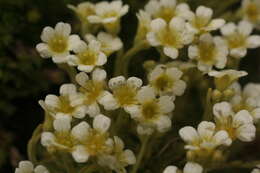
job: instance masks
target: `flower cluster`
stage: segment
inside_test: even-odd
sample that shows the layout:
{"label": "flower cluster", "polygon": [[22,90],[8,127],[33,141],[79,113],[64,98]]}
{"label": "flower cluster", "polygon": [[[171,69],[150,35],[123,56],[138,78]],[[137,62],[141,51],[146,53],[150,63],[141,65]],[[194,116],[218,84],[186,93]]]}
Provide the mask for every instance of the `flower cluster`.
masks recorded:
{"label": "flower cluster", "polygon": [[[77,163],[82,170],[86,169],[82,164],[86,164],[87,169],[95,169],[101,172],[108,169],[120,173],[127,173],[129,165],[133,165],[132,173],[146,169],[145,162],[141,163],[142,159],[146,159],[156,152],[153,147],[158,143],[159,155],[169,148],[170,142],[180,136],[184,145],[184,151],[176,151],[187,157],[183,161],[187,162],[182,172],[175,166],[169,166],[162,172],[167,173],[201,173],[205,170],[213,170],[228,160],[229,154],[228,149],[238,142],[251,142],[256,138],[257,123],[260,118],[260,85],[256,83],[250,83],[242,88],[238,82],[239,78],[247,75],[247,71],[240,71],[235,63],[239,62],[247,53],[247,49],[260,47],[260,36],[252,34],[257,26],[260,14],[256,8],[260,8],[258,0],[244,0],[241,8],[244,13],[244,18],[238,22],[227,22],[220,18],[213,18],[213,9],[203,6],[198,6],[193,12],[187,3],[179,3],[175,0],[151,0],[137,14],[138,26],[133,46],[125,53],[123,49],[125,46],[117,34],[121,31],[120,18],[128,12],[128,5],[123,5],[122,1],[118,0],[110,2],[101,2],[94,4],[87,1],[76,6],[68,5],[79,17],[82,25],[81,36],[71,34],[71,25],[61,22],[54,27],[44,27],[41,37],[43,43],[37,44],[36,49],[43,58],[52,58],[53,62],[66,67],[72,82],[61,85],[58,96],[50,94],[39,102],[45,112],[45,120],[39,136],[43,147],[49,157],[58,153],[69,154],[71,160]],[[149,60],[144,62],[144,75],[136,74],[128,77],[128,67],[132,57],[144,49],[157,51],[158,60]],[[204,109],[204,116],[197,115],[198,124],[188,125],[185,120],[191,104]],[[112,57],[116,57],[114,74],[110,74],[105,65]],[[171,139],[163,142],[157,139]],[[26,163],[27,167],[33,170],[32,166]],[[27,168],[22,168],[23,163],[17,172]],[[140,144],[136,145],[138,137]]]}

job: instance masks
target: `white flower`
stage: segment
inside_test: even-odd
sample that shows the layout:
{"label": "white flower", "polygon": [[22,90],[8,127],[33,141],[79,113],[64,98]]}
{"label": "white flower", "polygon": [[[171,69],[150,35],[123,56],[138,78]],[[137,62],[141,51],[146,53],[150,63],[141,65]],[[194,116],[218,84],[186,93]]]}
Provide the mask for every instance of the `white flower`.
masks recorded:
{"label": "white flower", "polygon": [[151,46],[157,47],[158,46],[162,46],[163,48],[163,52],[168,56],[174,59],[178,57],[178,49],[182,48],[193,41],[193,32],[189,31],[187,27],[186,28],[186,23],[184,19],[179,17],[175,17],[168,24],[162,19],[156,19],[151,22],[151,30],[152,31],[147,34],[147,39]]}
{"label": "white flower", "polygon": [[251,173],[260,173],[260,165],[256,165],[256,168],[251,171]]}
{"label": "white flower", "polygon": [[46,167],[45,167],[41,165],[39,165],[34,168],[34,165],[29,161],[20,161],[19,164],[18,168],[15,169],[15,173],[49,173],[49,172]]}
{"label": "white flower", "polygon": [[142,85],[142,80],[136,77],[131,77],[126,80],[123,76],[119,76],[110,79],[108,84],[110,89],[112,90],[113,95],[116,100],[117,104],[117,107],[121,107],[126,108],[129,106],[131,106],[137,104],[137,100],[136,96],[139,89]]}
{"label": "white flower", "polygon": [[115,136],[114,137],[114,145],[112,153],[109,155],[104,155],[99,157],[98,159],[98,163],[102,166],[106,166],[110,168],[111,170],[115,170],[118,173],[126,173],[125,167],[129,166],[127,165],[131,165],[135,164],[136,160],[134,153],[130,150],[128,149],[124,150],[124,143],[119,137]]}
{"label": "white flower", "polygon": [[141,41],[146,39],[146,36],[148,32],[150,32],[151,27],[151,23],[152,19],[151,20],[151,15],[145,11],[141,10],[137,13],[136,17],[137,15],[138,21],[138,28],[135,40],[135,42]]}
{"label": "white flower", "polygon": [[77,55],[69,55],[68,58],[68,64],[73,66],[77,66],[78,70],[86,72],[90,72],[97,66],[103,66],[107,61],[107,57],[101,50],[101,43],[97,41],[93,40],[87,45],[85,42],[81,41],[77,48],[77,49],[74,50],[76,54]]}
{"label": "white flower", "polygon": [[190,150],[194,150],[194,152],[201,152],[206,151],[204,152],[215,150],[217,147],[222,146],[227,146],[231,145],[232,141],[229,137],[227,132],[224,130],[217,131],[216,126],[213,122],[202,121],[198,126],[197,130],[194,128],[190,126],[186,126],[182,128],[179,130],[179,134],[183,140],[188,144],[186,146],[185,144],[185,149]]}
{"label": "white flower", "polygon": [[[250,83],[244,87],[243,91],[241,91],[241,87],[238,87],[236,92],[232,99],[231,98],[231,103],[234,111],[237,112],[244,109],[248,111],[253,118],[255,123],[256,122],[260,119],[260,84]],[[238,84],[237,84],[237,85],[241,86]]]}
{"label": "white flower", "polygon": [[80,143],[73,147],[72,155],[75,161],[79,163],[83,163],[87,161],[88,161],[89,157],[97,157],[111,153],[113,149],[113,140],[109,137],[108,130],[110,126],[111,122],[111,120],[107,117],[103,115],[99,114],[94,118],[93,123],[93,128],[90,127],[88,123],[84,122],[82,122],[75,127],[72,131],[72,133],[74,137]]}
{"label": "white flower", "polygon": [[221,19],[212,19],[213,14],[213,10],[204,6],[199,6],[196,10],[196,14],[192,15],[189,19],[188,17],[189,22],[188,25],[196,32],[194,33],[201,34],[207,32],[208,32],[219,29],[220,28],[225,24],[225,20]]}
{"label": "white flower", "polygon": [[88,16],[88,20],[90,23],[103,24],[107,31],[113,33],[118,33],[120,29],[120,18],[125,15],[128,11],[129,7],[128,5],[123,5],[121,0],[115,0],[117,1],[107,2],[105,1],[97,3],[95,7],[95,15],[92,15]]}
{"label": "white flower", "polygon": [[95,5],[93,3],[89,2],[81,2],[83,3],[79,3],[77,6],[69,5],[68,4],[68,8],[72,9],[79,17],[82,22],[84,22],[88,21],[87,18],[88,16],[96,14],[95,13]]}
{"label": "white flower", "polygon": [[[70,152],[76,142],[71,131],[71,123],[69,118],[64,116],[61,117],[53,121],[53,124],[54,132],[43,132],[41,135],[41,144],[45,147],[50,151],[57,150],[61,150]],[[75,125],[74,129],[76,127]]]}
{"label": "white flower", "polygon": [[208,73],[208,75],[214,77],[216,88],[220,91],[224,91],[226,89],[239,79],[239,78],[247,75],[247,72],[243,71],[231,70],[223,70],[221,71],[212,71]]}
{"label": "white flower", "polygon": [[254,25],[255,25],[256,28],[260,28],[260,0],[243,0],[242,3],[242,9],[244,20],[246,20],[250,22]]}
{"label": "white flower", "polygon": [[235,58],[240,58],[244,57],[247,53],[247,49],[250,48],[256,48],[260,46],[260,36],[256,35],[249,35],[251,34],[253,30],[253,25],[246,21],[242,21],[237,25],[236,25],[233,23],[229,23],[225,25],[221,28],[221,32],[228,45],[230,51],[230,55]]}
{"label": "white flower", "polygon": [[237,138],[245,142],[249,142],[254,140],[255,136],[256,129],[253,123],[253,119],[247,110],[242,110],[236,113],[234,113],[230,104],[231,103],[225,102],[214,104],[213,111],[215,117],[216,125],[219,130],[226,130],[228,133],[231,139],[233,139],[233,140]]}
{"label": "white flower", "polygon": [[183,94],[185,90],[186,86],[186,84],[183,80],[179,79],[182,77],[183,73],[177,68],[173,67],[167,68],[166,66],[162,65],[157,65],[151,72],[148,77],[149,83],[155,90],[157,93],[162,94],[170,94],[174,96],[179,96]]}
{"label": "white flower", "polygon": [[89,79],[89,77],[86,73],[82,72],[76,75],[76,79],[77,83],[81,86],[79,89],[80,93],[81,93],[80,97],[82,98],[84,106],[85,106],[87,114],[89,114],[92,118],[100,113],[100,109],[99,104],[103,105],[106,110],[110,110],[114,109],[116,102],[111,93],[105,90],[106,84],[105,79],[106,81],[106,72],[103,70],[98,68],[93,71],[91,75],[91,79]]}
{"label": "white flower", "polygon": [[[183,173],[202,173],[203,171],[203,167],[200,165],[196,163],[192,162],[187,162],[184,167],[183,169]],[[168,166],[168,168],[167,166],[163,172],[164,173],[178,173],[179,171],[177,167],[175,166]]]}
{"label": "white flower", "polygon": [[108,56],[117,51],[121,49],[123,45],[123,44],[120,38],[104,32],[100,32],[95,38],[95,36],[91,34],[87,34],[85,37],[86,39],[89,43],[93,40],[100,42],[101,46],[100,50],[103,52]]}
{"label": "white flower", "polygon": [[183,3],[177,4],[176,0],[150,0],[146,6],[145,7],[145,11],[151,15],[153,19],[160,18],[164,19],[167,23],[168,22],[174,17],[181,17],[185,19],[187,19],[192,16],[192,12],[190,10],[189,6],[185,3]]}
{"label": "white flower", "polygon": [[71,27],[70,25],[66,23],[61,22],[57,24],[56,24],[55,28],[50,27],[48,26],[43,29],[41,36],[42,43],[37,44],[36,48],[37,50],[43,58],[47,58],[52,57],[53,62],[58,63],[63,63],[67,62],[67,56],[71,53],[69,52],[73,50],[77,47],[80,42],[80,40],[79,36],[75,35],[70,35],[71,31]]}
{"label": "white flower", "polygon": [[189,46],[188,53],[190,59],[194,59],[197,61],[198,65],[198,69],[204,72],[208,72],[211,71],[212,67],[214,66],[221,69],[225,67],[227,61],[228,49],[228,48],[224,41],[221,37],[213,37],[209,34],[204,34],[200,36],[199,41],[196,45],[193,45]]}
{"label": "white flower", "polygon": [[82,104],[82,100],[79,94],[76,90],[76,86],[72,84],[63,84],[60,88],[60,96],[58,96],[50,94],[46,96],[44,101],[42,100],[38,101],[45,111],[46,111],[52,116],[55,118],[61,117],[62,116],[66,116],[70,118],[71,119],[72,117],[79,118],[84,118],[86,113],[85,108]]}
{"label": "white flower", "polygon": [[[162,96],[158,98],[156,98],[156,96],[155,92],[151,87],[147,86],[145,86],[139,90],[137,94],[137,98],[139,105],[131,106],[128,107],[127,112],[129,112],[132,118],[136,120],[138,122],[138,126],[143,126],[140,128],[149,129],[155,129],[160,132],[164,132],[170,129],[172,123],[170,118],[169,113],[173,111],[174,107],[173,98],[169,96]],[[139,132],[143,133],[139,129],[138,133]]]}

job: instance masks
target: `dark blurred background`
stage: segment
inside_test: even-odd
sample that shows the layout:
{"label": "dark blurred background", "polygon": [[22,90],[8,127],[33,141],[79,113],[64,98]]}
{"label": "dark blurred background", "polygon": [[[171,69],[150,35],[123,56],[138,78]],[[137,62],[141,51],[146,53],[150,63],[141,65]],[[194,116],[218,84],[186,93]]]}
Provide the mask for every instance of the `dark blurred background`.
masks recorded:
{"label": "dark blurred background", "polygon": [[[0,0],[0,172],[13,172],[13,168],[17,165],[18,161],[26,159],[26,145],[33,131],[36,127],[43,119],[43,112],[41,108],[38,104],[38,100],[42,99],[49,93],[58,93],[59,85],[68,81],[66,74],[61,70],[49,59],[48,60],[40,58],[35,49],[36,44],[40,42],[40,36],[42,29],[46,26],[53,26],[60,21],[67,22],[72,24],[74,33],[78,32],[79,25],[77,19],[71,10],[67,8],[67,4],[77,4],[83,0]],[[146,2],[145,0],[125,0],[123,1],[131,6],[131,11],[125,18],[129,19],[122,21],[124,27],[120,35],[124,42],[129,44],[131,39],[135,32],[136,22],[135,12],[142,8]],[[260,49],[250,51],[247,57],[242,60],[241,69],[247,70],[250,75],[241,82],[251,81],[256,82],[260,82]],[[205,5],[213,6],[219,15],[222,11],[218,9],[219,0],[210,0]],[[132,66],[132,74],[138,76],[137,64],[142,64],[143,59],[137,59]],[[233,1],[223,10],[231,10],[239,5],[240,1]],[[194,7],[207,1],[190,0],[190,2]],[[105,68],[111,69],[109,65]]]}

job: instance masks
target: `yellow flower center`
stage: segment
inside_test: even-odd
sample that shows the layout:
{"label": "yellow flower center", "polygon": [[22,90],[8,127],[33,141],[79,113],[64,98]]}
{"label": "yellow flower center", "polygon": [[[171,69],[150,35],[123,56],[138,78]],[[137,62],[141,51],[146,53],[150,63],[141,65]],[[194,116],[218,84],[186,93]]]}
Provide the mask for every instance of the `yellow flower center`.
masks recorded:
{"label": "yellow flower center", "polygon": [[168,75],[164,74],[163,74],[156,79],[157,80],[152,81],[152,86],[153,86],[158,90],[164,92],[171,90],[174,84],[174,80],[169,77]]}
{"label": "yellow flower center", "polygon": [[79,89],[82,93],[84,93],[86,97],[85,102],[86,105],[92,104],[92,103],[96,102],[97,99],[104,90],[105,84],[103,81],[96,81],[90,80],[88,81],[87,81],[85,85]]}
{"label": "yellow flower center", "polygon": [[158,33],[157,34],[157,35],[159,39],[162,43],[164,45],[173,47],[178,48],[182,48],[183,46],[181,41],[181,37],[179,33],[176,31],[170,29],[170,28],[166,28],[168,29],[163,30]]}
{"label": "yellow flower center", "polygon": [[224,130],[228,133],[230,138],[233,140],[237,139],[236,138],[236,128],[234,128],[232,124],[233,120],[233,117],[231,116],[226,117],[228,118],[218,119],[214,120],[216,121],[216,131],[223,130]]}
{"label": "yellow flower center", "polygon": [[219,91],[223,91],[228,87],[231,85],[234,80],[235,79],[232,79],[229,75],[225,75],[219,78],[215,78],[215,83],[216,87]]}
{"label": "yellow flower center", "polygon": [[54,111],[59,112],[61,112],[66,114],[70,114],[70,113],[74,112],[75,108],[71,106],[70,101],[68,97],[69,96],[59,96],[59,102],[60,100],[59,107]]}
{"label": "yellow flower center", "polygon": [[108,134],[106,133],[101,133],[95,130],[91,130],[88,137],[87,138],[85,142],[84,140],[84,144],[86,148],[86,149],[90,155],[95,155],[108,153],[110,150],[111,149],[107,146],[106,142],[108,138]]}
{"label": "yellow flower center", "polygon": [[84,52],[78,53],[77,57],[78,56],[79,57],[81,64],[88,65],[95,65],[98,55],[99,54],[89,49],[86,49]]}
{"label": "yellow flower center", "polygon": [[67,38],[64,37],[64,36],[56,34],[48,43],[48,44],[50,48],[53,52],[62,53],[66,51],[67,51],[68,47],[68,42]]}
{"label": "yellow flower center", "polygon": [[200,30],[204,30],[202,29],[209,24],[209,20],[207,18],[195,17],[193,21],[192,20],[192,25],[196,28]]}
{"label": "yellow flower center", "polygon": [[142,105],[142,113],[143,117],[147,120],[152,120],[158,116],[160,112],[160,109],[158,103],[157,104],[156,100],[150,100],[152,101],[148,101]]}
{"label": "yellow flower center", "polygon": [[55,134],[56,138],[56,142],[59,144],[64,146],[68,148],[64,148],[62,149],[68,150],[72,148],[76,142],[76,141],[71,135],[69,132],[56,132]]}
{"label": "yellow flower center", "polygon": [[117,100],[121,106],[123,106],[133,104],[137,102],[136,98],[137,90],[135,88],[131,87],[126,84],[123,85],[118,87],[114,89],[113,94],[114,96]]}
{"label": "yellow flower center", "polygon": [[102,17],[105,18],[117,17],[118,16],[118,12],[116,11],[111,11],[110,9],[110,11],[103,14]]}
{"label": "yellow flower center", "polygon": [[235,48],[244,47],[246,44],[246,38],[245,36],[241,34],[236,33],[234,34],[233,34],[227,37],[228,44],[231,49]]}
{"label": "yellow flower center", "polygon": [[245,12],[250,20],[253,22],[257,22],[258,19],[259,21],[260,14],[260,10],[255,3],[250,3],[247,7],[245,11]]}
{"label": "yellow flower center", "polygon": [[172,18],[176,16],[176,14],[175,10],[169,7],[162,7],[157,14],[154,15],[158,18],[161,18],[165,20],[166,22],[170,22]]}
{"label": "yellow flower center", "polygon": [[215,63],[216,53],[216,48],[214,44],[213,43],[209,44],[210,43],[201,42],[198,47],[199,48],[199,52],[200,56],[199,55],[199,60],[206,64],[207,64],[211,65]]}

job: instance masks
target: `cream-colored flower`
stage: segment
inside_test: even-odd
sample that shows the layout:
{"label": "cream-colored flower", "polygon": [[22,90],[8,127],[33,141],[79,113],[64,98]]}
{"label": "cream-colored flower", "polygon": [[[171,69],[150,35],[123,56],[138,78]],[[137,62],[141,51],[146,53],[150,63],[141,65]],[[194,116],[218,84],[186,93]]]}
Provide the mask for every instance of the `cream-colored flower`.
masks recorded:
{"label": "cream-colored flower", "polygon": [[15,169],[15,173],[49,173],[49,172],[46,167],[45,167],[41,165],[39,165],[34,168],[34,165],[29,161],[20,161],[18,166],[19,167]]}
{"label": "cream-colored flower", "polygon": [[256,28],[260,28],[260,0],[243,0],[242,3],[242,11],[244,19],[245,20],[246,20],[252,23]]}
{"label": "cream-colored flower", "polygon": [[228,45],[230,51],[230,55],[235,58],[240,58],[244,57],[247,53],[247,49],[250,48],[248,49],[256,48],[260,46],[260,36],[256,35],[249,35],[251,34],[253,30],[253,25],[246,21],[242,21],[237,25],[236,25],[233,23],[229,23],[225,25],[221,28],[221,32]]}
{"label": "cream-colored flower", "polygon": [[71,27],[70,24],[60,22],[53,28],[48,26],[43,29],[41,36],[42,43],[37,44],[36,48],[37,50],[43,58],[48,58],[52,57],[53,62],[58,63],[63,63],[67,62],[67,56],[71,53],[69,52],[77,48],[78,44],[80,43],[80,39],[78,35],[70,35],[71,31]]}
{"label": "cream-colored flower", "polygon": [[129,106],[135,105],[138,103],[137,98],[137,93],[139,89],[142,85],[142,80],[136,77],[131,77],[126,80],[123,76],[119,76],[110,79],[108,84],[110,89],[112,90],[113,95],[116,100],[117,106],[115,107],[121,107],[126,108]]}
{"label": "cream-colored flower", "polygon": [[150,0],[146,6],[145,7],[145,11],[151,15],[153,19],[160,18],[164,19],[166,22],[170,22],[173,17],[181,17],[185,19],[187,19],[191,17],[192,16],[192,12],[190,10],[189,6],[185,3],[183,3],[177,4],[176,0]]}
{"label": "cream-colored flower", "polygon": [[72,132],[75,127],[76,129],[78,125],[72,128],[71,130],[71,122],[69,118],[65,116],[60,116],[59,118],[53,121],[53,124],[54,132],[46,131],[41,134],[41,143],[45,148],[46,146],[47,150],[51,152],[52,151],[59,150],[63,151],[70,152],[72,151],[74,146],[77,142],[74,137]]}
{"label": "cream-colored flower", "polygon": [[119,137],[115,136],[114,137],[114,145],[112,153],[109,155],[104,155],[99,157],[98,160],[99,165],[108,167],[112,170],[116,171],[118,173],[126,173],[126,171],[125,167],[135,164],[136,160],[136,158],[134,154],[131,150],[128,149],[124,150],[124,143]]}
{"label": "cream-colored flower", "polygon": [[233,112],[231,104],[227,102],[222,102],[214,105],[213,110],[214,115],[217,129],[220,130],[224,130],[228,132],[229,136],[232,140],[238,139],[245,142],[249,142],[254,140],[255,136],[256,129],[253,123],[253,119],[252,117],[247,110],[242,110],[236,113]]}
{"label": "cream-colored flower", "polygon": [[241,77],[248,75],[246,74],[248,73],[244,71],[230,70],[223,70],[221,71],[212,71],[208,73],[208,75],[214,77],[216,89],[220,90],[218,91],[223,91],[227,89],[229,87]]}
{"label": "cream-colored flower", "polygon": [[75,161],[79,163],[83,163],[88,161],[89,157],[98,157],[109,154],[113,151],[113,140],[109,137],[108,130],[110,126],[111,120],[107,117],[103,115],[99,114],[94,118],[93,123],[93,128],[91,128],[89,124],[85,122],[82,122],[75,127],[72,131],[72,133],[75,138],[79,143],[73,147],[72,155]]}
{"label": "cream-colored flower", "polygon": [[193,14],[189,19],[188,17],[189,22],[188,25],[194,30],[196,34],[201,34],[216,30],[220,28],[225,24],[225,20],[223,19],[212,19],[213,14],[213,10],[204,6],[199,6],[196,10],[196,14]]}
{"label": "cream-colored flower", "polygon": [[103,66],[107,61],[107,57],[101,50],[101,43],[97,41],[93,40],[87,45],[85,42],[82,41],[74,51],[75,51],[76,55],[69,55],[68,58],[68,64],[73,66],[77,66],[78,70],[86,72],[90,72],[97,66]]}
{"label": "cream-colored flower", "polygon": [[176,166],[170,166],[166,167],[164,171],[162,172],[165,173],[177,173],[181,172],[186,173],[202,173],[203,171],[203,167],[200,165],[196,163],[192,162],[187,162],[184,167],[183,170],[184,171],[180,171]]}
{"label": "cream-colored flower", "polygon": [[76,90],[76,86],[72,84],[63,84],[60,88],[60,96],[58,96],[50,94],[46,96],[44,101],[40,99],[39,103],[45,111],[46,111],[52,116],[56,119],[57,118],[62,116],[66,116],[72,119],[72,117],[82,119],[80,118],[84,118],[86,114],[86,110],[84,105],[82,105],[82,100],[79,94]]}
{"label": "cream-colored flower", "polygon": [[245,86],[243,90],[241,90],[240,84],[236,83],[238,86],[235,94],[231,100],[231,102],[233,109],[235,112],[239,112],[241,110],[247,110],[253,118],[254,122],[258,122],[258,121],[260,118],[260,84],[250,83]]}
{"label": "cream-colored flower", "polygon": [[110,2],[105,1],[97,3],[95,7],[95,14],[93,15],[88,16],[88,20],[90,23],[103,24],[103,25],[107,31],[112,33],[115,34],[119,32],[120,30],[120,18],[125,15],[128,11],[129,7],[128,5],[123,5],[121,0],[118,0]]}
{"label": "cream-colored flower", "polygon": [[138,91],[137,96],[137,100],[139,104],[134,106],[129,106],[126,111],[130,113],[131,117],[138,122],[138,133],[142,135],[144,131],[148,131],[153,132],[151,131],[156,130],[162,133],[170,129],[172,124],[171,119],[169,114],[173,111],[174,107],[173,98],[169,96],[162,96],[156,99],[156,95],[155,90],[148,86],[145,86]]}
{"label": "cream-colored flower", "polygon": [[257,167],[250,172],[252,173],[260,173],[260,164],[255,166]]}
{"label": "cream-colored flower", "polygon": [[213,66],[214,66],[221,69],[225,67],[227,61],[228,49],[227,45],[226,45],[224,40],[220,37],[214,37],[209,34],[204,34],[200,36],[199,41],[196,45],[193,45],[189,46],[188,53],[190,59],[193,59],[197,61],[199,71],[207,72],[211,71]]}
{"label": "cream-colored flower", "polygon": [[148,77],[149,83],[149,85],[155,89],[155,91],[161,95],[168,94],[175,96],[180,96],[184,93],[186,86],[186,84],[181,78],[183,74],[178,68],[173,67],[167,68],[166,66],[162,65],[157,65],[151,72]]}
{"label": "cream-colored flower", "polygon": [[143,40],[146,40],[146,36],[149,31],[150,33],[151,25],[151,20],[152,22],[151,16],[150,14],[143,10],[141,10],[137,13],[136,17],[137,15],[138,21],[138,27],[136,36],[135,41],[135,43],[139,42]]}
{"label": "cream-colored flower", "polygon": [[116,102],[111,93],[106,90],[106,72],[103,70],[98,68],[93,71],[91,75],[91,80],[89,77],[86,73],[82,72],[76,75],[76,80],[77,82],[80,86],[79,90],[81,94],[80,97],[82,98],[83,102],[82,104],[85,106],[87,114],[93,117],[99,114],[100,114],[100,109],[99,104],[103,105],[106,110],[111,110],[115,108]]}
{"label": "cream-colored flower", "polygon": [[93,3],[89,2],[83,2],[81,3],[80,3],[76,6],[70,4],[69,6],[68,4],[68,8],[72,9],[78,16],[81,21],[84,22],[88,21],[87,18],[88,16],[96,14],[95,13],[95,5]]}
{"label": "cream-colored flower", "polygon": [[190,150],[199,151],[197,152],[205,150],[206,151],[210,151],[215,149],[220,146],[227,146],[231,145],[232,141],[230,137],[229,139],[228,133],[224,130],[217,131],[216,126],[213,122],[202,121],[198,126],[197,130],[194,128],[190,126],[186,126],[180,129],[179,134],[183,140],[188,144],[186,146],[185,144],[185,149]]}
{"label": "cream-colored flower", "polygon": [[95,38],[95,36],[91,34],[87,34],[85,37],[86,39],[89,43],[93,40],[100,42],[101,46],[100,50],[106,54],[108,56],[115,52],[119,50],[123,47],[123,44],[120,38],[104,32],[100,32]]}
{"label": "cream-colored flower", "polygon": [[186,28],[186,23],[184,19],[179,17],[176,17],[171,19],[171,20],[168,25],[167,22],[160,18],[156,19],[151,22],[151,30],[152,31],[147,34],[147,39],[150,45],[156,47],[161,46],[163,47],[163,51],[165,54],[173,59],[177,58],[179,53],[178,54],[178,49],[182,48],[193,41],[193,37],[194,35],[192,31],[188,30],[187,26]]}

